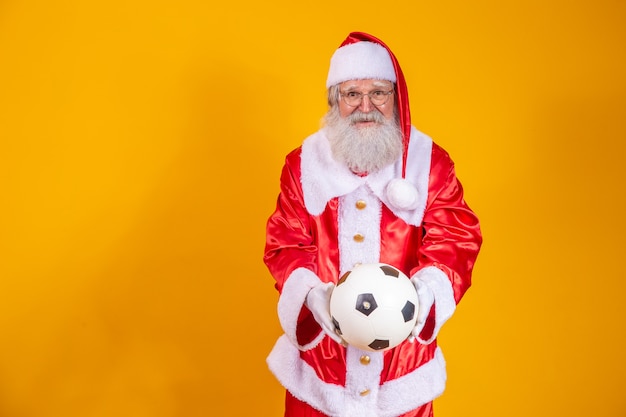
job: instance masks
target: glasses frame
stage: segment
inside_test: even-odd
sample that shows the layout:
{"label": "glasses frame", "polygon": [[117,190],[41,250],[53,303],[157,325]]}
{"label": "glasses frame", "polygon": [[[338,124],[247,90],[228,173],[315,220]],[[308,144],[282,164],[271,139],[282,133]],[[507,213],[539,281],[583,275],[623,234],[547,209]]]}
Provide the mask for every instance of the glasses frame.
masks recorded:
{"label": "glasses frame", "polygon": [[[378,89],[365,93],[355,91],[343,92],[340,91],[339,94],[346,105],[350,107],[358,107],[362,104],[364,96],[367,96],[371,104],[377,107],[386,104],[389,100],[390,96],[396,91],[392,88],[391,90],[385,91]],[[371,94],[381,92],[385,95],[383,103],[376,104],[373,100]],[[347,95],[350,94],[357,94],[359,98],[358,103],[354,104],[350,104],[347,100],[348,100]]]}

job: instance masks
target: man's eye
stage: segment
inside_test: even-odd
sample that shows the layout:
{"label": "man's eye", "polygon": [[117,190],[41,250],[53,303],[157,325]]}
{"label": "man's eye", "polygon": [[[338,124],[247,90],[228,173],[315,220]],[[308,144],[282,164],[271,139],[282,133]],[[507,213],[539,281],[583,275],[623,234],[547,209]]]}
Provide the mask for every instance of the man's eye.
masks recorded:
{"label": "man's eye", "polygon": [[360,96],[360,93],[356,92],[348,92],[347,95],[348,98],[356,98]]}
{"label": "man's eye", "polygon": [[384,92],[380,90],[376,90],[371,93],[372,97],[377,98],[382,98],[384,96]]}

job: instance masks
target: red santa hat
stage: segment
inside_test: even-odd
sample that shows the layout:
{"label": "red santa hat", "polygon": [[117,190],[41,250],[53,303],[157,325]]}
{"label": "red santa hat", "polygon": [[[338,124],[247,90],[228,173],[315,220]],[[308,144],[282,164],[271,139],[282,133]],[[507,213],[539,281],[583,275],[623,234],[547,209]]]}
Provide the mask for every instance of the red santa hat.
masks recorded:
{"label": "red santa hat", "polygon": [[393,180],[388,184],[387,195],[391,203],[395,206],[402,209],[411,209],[417,203],[417,189],[405,179],[407,155],[411,129],[411,122],[407,88],[404,76],[396,57],[386,44],[372,35],[362,32],[351,32],[332,56],[326,84],[327,88],[345,81],[359,79],[378,79],[392,81],[396,86],[396,100],[403,141],[402,170],[402,178]]}

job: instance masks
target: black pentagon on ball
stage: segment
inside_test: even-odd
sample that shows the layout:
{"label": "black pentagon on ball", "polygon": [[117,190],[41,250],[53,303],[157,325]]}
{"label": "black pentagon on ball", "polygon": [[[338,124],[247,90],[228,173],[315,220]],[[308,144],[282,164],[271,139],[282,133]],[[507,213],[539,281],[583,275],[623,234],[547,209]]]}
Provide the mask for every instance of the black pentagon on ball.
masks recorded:
{"label": "black pentagon on ball", "polygon": [[388,348],[390,344],[389,340],[376,339],[368,345],[371,349],[375,350],[379,350]]}
{"label": "black pentagon on ball", "polygon": [[338,281],[336,285],[337,286],[338,286],[344,283],[348,277],[351,273],[351,271],[348,271],[342,275]]}
{"label": "black pentagon on ball", "polygon": [[333,324],[335,327],[337,334],[342,335],[344,335],[343,334],[340,327],[339,323],[333,316],[332,319]]}
{"label": "black pentagon on ball", "polygon": [[402,309],[402,314],[405,322],[408,322],[414,318],[415,310],[415,306],[411,301],[407,301],[405,305]]}
{"label": "black pentagon on ball", "polygon": [[400,271],[393,267],[388,265],[382,265],[384,266],[380,266],[380,268],[386,276],[390,276],[393,277],[398,278],[400,274]]}
{"label": "black pentagon on ball", "polygon": [[368,316],[378,307],[375,299],[372,293],[362,293],[357,296],[356,304],[355,309],[366,316]]}

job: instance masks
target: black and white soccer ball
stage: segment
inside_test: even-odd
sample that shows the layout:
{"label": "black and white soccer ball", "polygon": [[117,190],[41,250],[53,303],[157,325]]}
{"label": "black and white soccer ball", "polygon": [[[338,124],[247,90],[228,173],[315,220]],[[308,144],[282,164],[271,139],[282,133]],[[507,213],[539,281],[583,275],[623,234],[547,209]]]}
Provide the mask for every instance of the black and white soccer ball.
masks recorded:
{"label": "black and white soccer ball", "polygon": [[348,344],[369,351],[382,351],[393,348],[408,338],[416,323],[418,303],[417,293],[413,284],[403,272],[390,265],[382,263],[360,264],[341,277],[332,293],[330,301],[330,312],[338,333]]}

